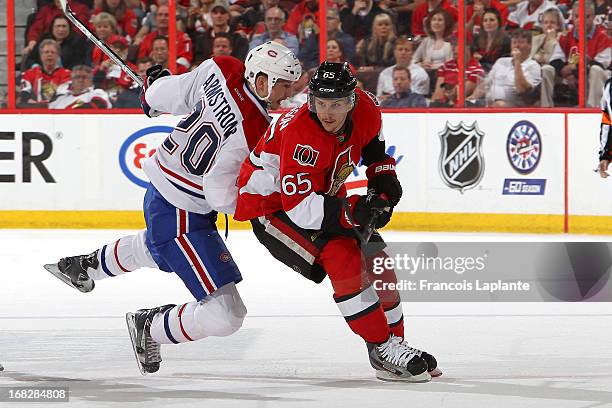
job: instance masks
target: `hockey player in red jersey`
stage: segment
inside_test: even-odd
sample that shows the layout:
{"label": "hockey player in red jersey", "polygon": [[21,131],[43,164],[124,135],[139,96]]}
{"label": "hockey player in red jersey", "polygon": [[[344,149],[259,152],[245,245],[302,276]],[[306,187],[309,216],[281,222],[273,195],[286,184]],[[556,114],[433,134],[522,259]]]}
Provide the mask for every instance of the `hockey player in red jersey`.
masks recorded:
{"label": "hockey player in red jersey", "polygon": [[[310,79],[308,103],[284,114],[274,121],[242,166],[238,180],[239,196],[234,218],[241,221],[250,220],[256,236],[274,257],[315,282],[320,282],[328,275],[334,290],[334,299],[350,328],[367,342],[370,361],[378,378],[385,380],[419,382],[431,380],[431,375],[440,375],[435,358],[427,353],[411,347],[404,340],[403,316],[398,292],[379,294],[367,279],[362,279],[362,264],[361,249],[354,230],[367,226],[373,212],[383,213],[377,218],[376,227],[381,228],[389,222],[393,208],[401,198],[402,190],[395,172],[395,160],[385,153],[385,144],[381,129],[381,113],[373,96],[355,88],[356,82],[347,63],[324,62]],[[367,167],[368,189],[371,193],[366,196],[346,196],[345,181],[361,158]],[[390,270],[387,279],[395,280],[395,273]]]}
{"label": "hockey player in red jersey", "polygon": [[173,344],[197,340],[210,336],[227,336],[240,329],[247,311],[235,286],[243,277],[218,233],[215,223],[218,211],[234,213],[238,191],[235,183],[241,164],[266,130],[270,121],[266,108],[277,108],[282,100],[290,96],[292,83],[301,76],[300,63],[289,49],[277,43],[269,42],[251,50],[244,64],[235,58],[224,56],[207,60],[191,72],[176,76],[156,65],[147,71],[147,86],[143,92],[142,106],[147,116],[157,116],[163,112],[185,116],[142,167],[150,180],[144,200],[144,215],[147,228],[137,234],[123,237],[98,249],[89,255],[64,257],[56,264],[45,265],[46,269],[71,286],[85,293],[94,289],[94,281],[123,275],[142,267],[150,267],[177,274],[195,299],[179,305],[166,305],[127,314],[126,318],[137,361],[143,374],[158,371],[161,360],[161,344]]}

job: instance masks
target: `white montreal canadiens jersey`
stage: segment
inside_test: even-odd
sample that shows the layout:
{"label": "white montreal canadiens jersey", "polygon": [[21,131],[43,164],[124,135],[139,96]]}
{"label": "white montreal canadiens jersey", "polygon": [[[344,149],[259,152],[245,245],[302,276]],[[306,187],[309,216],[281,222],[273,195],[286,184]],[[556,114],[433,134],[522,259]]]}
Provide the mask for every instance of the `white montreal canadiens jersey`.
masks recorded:
{"label": "white montreal canadiens jersey", "polygon": [[145,98],[152,110],[185,116],[161,145],[157,147],[155,154],[144,162],[143,168],[154,187],[174,206],[194,213],[207,213],[214,210],[230,214],[234,213],[238,193],[236,183],[241,164],[266,130],[270,120],[263,103],[254,96],[244,81],[244,64],[233,57],[218,57],[205,61],[193,71],[180,75],[163,77],[153,83],[146,91]]}

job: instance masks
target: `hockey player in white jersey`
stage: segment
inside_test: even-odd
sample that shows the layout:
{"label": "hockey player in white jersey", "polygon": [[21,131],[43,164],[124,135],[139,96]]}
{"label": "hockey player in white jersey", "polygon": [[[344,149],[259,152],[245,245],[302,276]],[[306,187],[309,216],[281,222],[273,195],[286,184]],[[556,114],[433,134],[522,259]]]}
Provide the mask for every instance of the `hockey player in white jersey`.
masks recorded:
{"label": "hockey player in white jersey", "polygon": [[106,245],[90,254],[63,258],[56,264],[44,265],[51,273],[82,292],[93,291],[95,280],[122,275],[142,267],[151,267],[178,274],[196,300],[178,305],[166,305],[126,314],[126,318],[136,357],[142,374],[157,372],[161,360],[160,345],[198,340],[210,336],[227,336],[239,329],[247,311],[234,285],[243,278],[216,229],[217,211],[233,214],[237,198],[236,180],[241,164],[266,130],[270,121],[267,108],[277,109],[280,102],[291,95],[291,84],[301,76],[300,63],[288,48],[276,43],[268,42],[250,51],[244,63],[232,57],[217,57],[207,60],[191,72],[175,76],[159,66],[149,68],[142,96],[142,108],[149,117],[165,113],[185,116],[143,166],[150,181],[144,200],[144,213],[147,228],[136,235],[126,236]]}

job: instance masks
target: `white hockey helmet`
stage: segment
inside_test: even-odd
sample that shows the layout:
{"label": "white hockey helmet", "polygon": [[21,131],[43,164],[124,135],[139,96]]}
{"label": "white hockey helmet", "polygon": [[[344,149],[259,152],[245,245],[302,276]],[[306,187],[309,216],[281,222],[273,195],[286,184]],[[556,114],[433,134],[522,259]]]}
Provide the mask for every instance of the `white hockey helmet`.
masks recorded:
{"label": "white hockey helmet", "polygon": [[245,78],[251,85],[253,90],[256,90],[255,82],[259,73],[266,74],[268,79],[268,87],[266,96],[261,99],[267,100],[271,94],[272,88],[279,79],[295,82],[300,78],[302,69],[299,61],[291,50],[281,44],[275,42],[269,41],[251,50],[248,54],[245,61]]}

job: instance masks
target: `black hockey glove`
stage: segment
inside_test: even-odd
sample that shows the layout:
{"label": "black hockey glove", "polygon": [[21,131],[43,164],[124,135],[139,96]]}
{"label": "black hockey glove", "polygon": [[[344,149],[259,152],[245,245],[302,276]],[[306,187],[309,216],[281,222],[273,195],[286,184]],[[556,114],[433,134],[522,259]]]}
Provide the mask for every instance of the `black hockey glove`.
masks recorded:
{"label": "black hockey glove", "polygon": [[365,196],[358,196],[356,195],[348,197],[346,201],[347,203],[344,213],[344,219],[340,222],[345,228],[360,227],[365,227],[370,221],[375,214],[380,214],[377,219],[375,226],[377,228],[381,228],[389,222],[391,210],[389,201],[382,196],[375,194],[369,194]]}
{"label": "black hockey glove", "polygon": [[151,108],[147,102],[145,96],[146,91],[151,85],[154,81],[162,77],[172,75],[170,71],[164,68],[159,64],[154,66],[147,69],[146,74],[145,82],[140,94],[141,106],[144,113],[149,117],[155,117],[160,115],[164,113]]}
{"label": "black hockey glove", "polygon": [[158,64],[151,67],[146,70],[146,88],[150,87],[153,82],[162,77],[172,75],[170,71],[166,68]]}
{"label": "black hockey glove", "polygon": [[368,190],[372,190],[377,194],[382,195],[382,194],[386,195],[391,207],[395,207],[398,203],[402,195],[402,188],[395,171],[395,159],[391,157],[387,156],[387,159],[371,164],[366,171],[366,175],[368,179]]}

